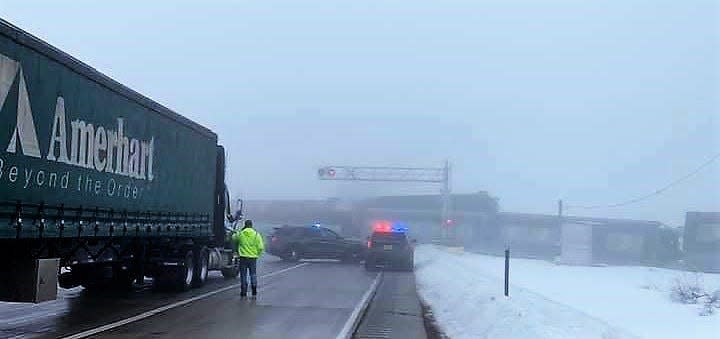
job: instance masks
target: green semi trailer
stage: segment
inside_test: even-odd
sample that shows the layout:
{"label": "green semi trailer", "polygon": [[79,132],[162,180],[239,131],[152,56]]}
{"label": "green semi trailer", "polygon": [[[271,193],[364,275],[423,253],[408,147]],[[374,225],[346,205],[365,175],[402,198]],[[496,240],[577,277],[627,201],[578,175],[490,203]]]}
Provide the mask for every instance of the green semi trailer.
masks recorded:
{"label": "green semi trailer", "polygon": [[224,185],[224,151],[215,133],[122,85],[83,63],[9,23],[0,20],[0,259],[0,301],[37,302],[54,299],[59,286],[65,288],[83,286],[89,289],[111,287],[128,288],[150,276],[156,286],[183,289],[204,285],[209,270],[221,270],[226,277],[236,277],[239,271],[226,236],[237,217],[229,213],[229,198]]}

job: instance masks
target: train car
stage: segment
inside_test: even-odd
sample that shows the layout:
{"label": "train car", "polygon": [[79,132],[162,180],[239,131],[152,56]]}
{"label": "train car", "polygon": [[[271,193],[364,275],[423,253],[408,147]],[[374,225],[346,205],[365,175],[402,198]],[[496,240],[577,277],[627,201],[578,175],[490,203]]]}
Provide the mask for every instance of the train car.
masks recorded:
{"label": "train car", "polygon": [[687,212],[683,236],[683,246],[685,261],[690,269],[716,273],[720,272],[720,212]]}
{"label": "train car", "polygon": [[569,264],[590,265],[606,264],[611,265],[632,265],[665,266],[678,259],[680,250],[677,231],[659,222],[638,220],[577,217],[563,217],[561,229],[561,254],[558,261]]}

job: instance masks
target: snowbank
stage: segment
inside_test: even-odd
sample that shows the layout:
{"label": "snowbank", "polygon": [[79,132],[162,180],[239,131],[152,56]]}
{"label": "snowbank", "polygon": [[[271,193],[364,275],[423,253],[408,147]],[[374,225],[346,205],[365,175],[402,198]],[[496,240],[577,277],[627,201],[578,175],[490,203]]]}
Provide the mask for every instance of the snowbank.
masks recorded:
{"label": "snowbank", "polygon": [[[427,245],[416,249],[416,273],[420,295],[431,307],[443,330],[452,338],[628,338],[637,336],[645,338],[716,338],[720,330],[720,315],[699,317],[699,306],[677,304],[670,301],[669,292],[670,284],[687,273],[672,270],[642,267],[592,267],[562,266],[539,260],[512,259],[510,298],[503,297],[503,281],[504,259]],[[720,274],[704,274],[702,278],[705,285],[711,289],[720,287]]]}

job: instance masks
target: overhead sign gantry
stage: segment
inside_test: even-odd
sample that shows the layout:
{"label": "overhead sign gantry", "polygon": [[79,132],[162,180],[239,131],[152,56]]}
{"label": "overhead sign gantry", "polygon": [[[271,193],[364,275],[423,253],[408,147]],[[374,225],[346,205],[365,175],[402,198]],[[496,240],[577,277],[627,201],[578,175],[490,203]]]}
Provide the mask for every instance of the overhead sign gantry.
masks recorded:
{"label": "overhead sign gantry", "polygon": [[320,167],[317,172],[319,180],[352,181],[381,182],[433,183],[441,184],[441,195],[442,199],[441,216],[443,230],[453,222],[449,217],[450,193],[450,163],[446,161],[444,167],[434,168],[410,167],[386,167],[364,166],[339,166],[333,165]]}

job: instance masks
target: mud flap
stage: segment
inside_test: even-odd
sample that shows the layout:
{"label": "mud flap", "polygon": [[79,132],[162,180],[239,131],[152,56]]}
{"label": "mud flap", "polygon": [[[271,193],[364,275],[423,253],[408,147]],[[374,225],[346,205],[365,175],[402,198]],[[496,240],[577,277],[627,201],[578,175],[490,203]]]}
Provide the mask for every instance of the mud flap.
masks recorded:
{"label": "mud flap", "polygon": [[0,300],[4,301],[19,302],[27,302],[38,303],[46,301],[55,300],[57,296],[58,271],[59,261],[58,257],[50,259],[27,260],[10,265],[2,270],[3,281],[0,284]]}

